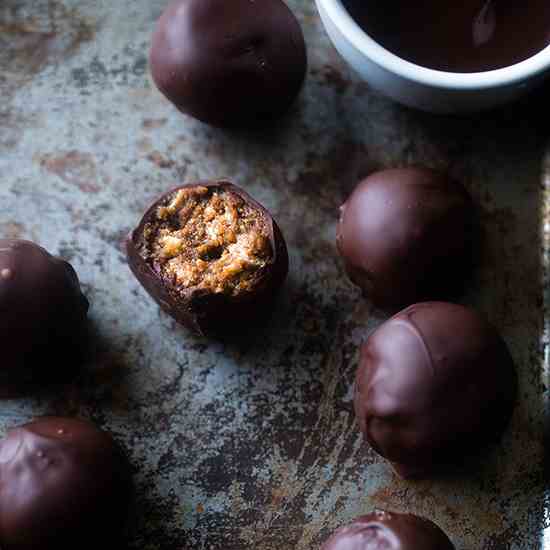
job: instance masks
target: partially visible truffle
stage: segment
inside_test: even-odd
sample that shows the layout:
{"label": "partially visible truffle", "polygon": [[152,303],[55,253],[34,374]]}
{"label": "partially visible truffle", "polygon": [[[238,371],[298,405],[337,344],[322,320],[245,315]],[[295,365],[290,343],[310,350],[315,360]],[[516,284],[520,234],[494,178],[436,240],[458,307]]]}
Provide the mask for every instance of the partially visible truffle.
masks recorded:
{"label": "partially visible truffle", "polygon": [[370,514],[358,517],[352,523],[337,530],[330,539],[326,541],[320,550],[454,550],[454,546],[444,532],[434,523],[421,517],[411,514],[404,514],[382,511],[376,511]]}
{"label": "partially visible truffle", "polygon": [[397,314],[374,331],[361,347],[354,402],[357,419],[366,439],[378,453],[391,461],[397,473],[405,477],[421,477],[458,465],[498,439],[508,423],[514,407],[517,381],[513,361],[505,344],[495,329],[472,309],[459,305],[441,302],[428,302],[413,305]]}
{"label": "partially visible truffle", "polygon": [[85,344],[85,334],[88,303],[80,288],[77,275],[69,263],[48,253],[45,249],[29,241],[13,239],[0,239],[0,331],[3,335],[2,364],[0,371],[0,395],[10,395],[27,390],[34,385],[61,380],[75,372]]}
{"label": "partially visible truffle", "polygon": [[290,106],[299,92],[306,74],[306,51],[303,35],[298,21],[282,0],[174,0],[166,9],[159,20],[153,37],[150,59],[152,76],[160,91],[181,111],[207,123],[219,126],[240,127],[253,126],[282,115]]}
{"label": "partially visible truffle", "polygon": [[410,304],[428,299],[448,299],[460,293],[470,275],[474,258],[477,229],[475,209],[470,197],[463,187],[445,175],[426,168],[412,167],[375,172],[360,183],[342,207],[338,228],[337,245],[350,278],[377,307],[395,311]]}
{"label": "partially visible truffle", "polygon": [[75,548],[89,550],[105,547],[107,540],[116,547],[120,542],[126,523],[133,495],[130,466],[123,453],[110,436],[87,421],[61,417],[43,417],[10,431],[0,444],[0,547],[4,550],[55,550]]}
{"label": "partially visible truffle", "polygon": [[244,330],[242,325],[261,321],[269,316],[272,302],[285,279],[288,269],[288,254],[282,234],[269,212],[239,187],[225,181],[213,181],[183,185],[163,194],[146,212],[137,228],[131,233],[126,242],[129,265],[136,277],[158,304],[177,321],[196,332],[222,335]]}

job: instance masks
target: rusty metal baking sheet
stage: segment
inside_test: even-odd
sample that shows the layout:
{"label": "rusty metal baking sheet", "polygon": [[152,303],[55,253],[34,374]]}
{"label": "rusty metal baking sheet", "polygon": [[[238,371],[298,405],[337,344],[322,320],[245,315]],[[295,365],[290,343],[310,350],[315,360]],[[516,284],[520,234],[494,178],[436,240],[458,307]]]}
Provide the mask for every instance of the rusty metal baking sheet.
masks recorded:
{"label": "rusty metal baking sheet", "polygon": [[[128,449],[135,468],[139,499],[130,545],[132,549],[310,550],[317,547],[330,531],[356,515],[378,507],[411,511],[433,518],[449,534],[459,550],[550,549],[549,514],[543,467],[544,399],[548,400],[545,352],[548,341],[548,255],[550,228],[549,89],[494,114],[465,118],[437,117],[407,110],[379,96],[351,74],[329,44],[311,0],[292,0],[290,4],[302,23],[308,47],[309,68],[306,86],[291,114],[275,128],[245,135],[214,129],[179,114],[153,87],[146,62],[153,25],[165,4],[159,0],[0,0],[0,236],[31,238],[70,261],[79,273],[90,302],[96,354],[77,381],[50,395],[0,402],[1,430],[45,412],[84,416],[111,430]],[[500,328],[519,367],[520,403],[502,443],[486,456],[475,473],[430,482],[398,480],[386,463],[362,443],[352,412],[351,391],[359,341],[383,319],[345,278],[334,244],[337,209],[359,178],[375,169],[418,162],[446,170],[464,182],[479,204],[485,229],[485,252],[472,289],[463,301],[479,308]],[[266,331],[236,346],[194,337],[163,314],[131,276],[121,248],[121,238],[134,226],[150,200],[177,182],[224,176],[234,180],[270,209],[281,226],[290,247],[291,272],[284,294]]]}

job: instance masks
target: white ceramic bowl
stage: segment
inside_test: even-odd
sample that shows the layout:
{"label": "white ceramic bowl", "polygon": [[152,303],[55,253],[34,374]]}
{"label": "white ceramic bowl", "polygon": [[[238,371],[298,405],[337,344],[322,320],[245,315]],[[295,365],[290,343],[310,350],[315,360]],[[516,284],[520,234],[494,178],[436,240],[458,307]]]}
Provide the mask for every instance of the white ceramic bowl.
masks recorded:
{"label": "white ceramic bowl", "polygon": [[352,68],[375,89],[403,104],[428,111],[440,113],[460,113],[480,111],[501,105],[516,99],[534,87],[550,74],[550,46],[525,61],[500,69],[475,73],[455,73],[429,69],[404,60],[388,51],[367,35],[351,17],[340,0],[316,0],[317,7],[326,30],[335,47]]}

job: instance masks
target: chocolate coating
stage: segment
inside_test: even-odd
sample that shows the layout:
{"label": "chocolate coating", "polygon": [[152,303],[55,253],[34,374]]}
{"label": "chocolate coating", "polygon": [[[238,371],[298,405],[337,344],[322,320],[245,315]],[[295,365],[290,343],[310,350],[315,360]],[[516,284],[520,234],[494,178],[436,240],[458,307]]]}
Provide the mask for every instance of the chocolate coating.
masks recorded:
{"label": "chocolate coating", "polygon": [[499,69],[530,58],[550,44],[550,5],[547,0],[529,0],[528,9],[518,0],[463,0],[459,2],[442,2],[438,0],[424,0],[420,2],[412,2],[405,0],[387,0],[382,3],[359,0],[344,0],[344,5],[352,16],[371,38],[390,51],[404,59],[425,67],[446,71],[467,73]]}
{"label": "chocolate coating", "polygon": [[13,239],[0,239],[0,331],[4,336],[2,347],[2,367],[0,371],[0,393],[4,395],[18,392],[34,384],[57,380],[74,371],[82,348],[88,307],[88,301],[81,292],[77,275],[69,263],[51,255],[43,248],[29,241]]}
{"label": "chocolate coating", "polygon": [[[164,311],[170,315],[178,322],[196,333],[221,336],[243,331],[243,325],[261,324],[268,316],[273,302],[288,273],[288,252],[282,233],[270,213],[241,188],[226,181],[210,181],[182,185],[168,191],[158,198],[148,209],[137,227],[126,239],[126,248],[129,266],[135,276],[145,289]],[[221,292],[217,293],[194,287],[184,289],[180,288],[162,276],[158,266],[148,260],[142,253],[146,240],[147,227],[155,223],[154,219],[159,207],[165,206],[178,190],[192,189],[202,187],[217,191],[229,191],[237,196],[262,219],[266,229],[271,253],[269,259],[256,275],[257,283],[250,291],[232,295]]]}
{"label": "chocolate coating", "polygon": [[282,0],[175,0],[166,9],[159,20],[154,34],[150,56],[150,65],[153,78],[160,91],[181,111],[207,123],[219,126],[251,126],[284,114],[300,91],[305,75],[307,62],[305,44],[299,23]]}
{"label": "chocolate coating", "polygon": [[426,168],[413,167],[375,172],[360,183],[342,207],[337,236],[337,245],[351,280],[358,285],[376,306],[393,311],[419,301],[450,298],[461,290],[471,271],[476,233],[475,209],[470,197],[464,188],[444,175]]}
{"label": "chocolate coating", "polygon": [[459,305],[442,302],[428,302],[412,305],[381,325],[361,347],[354,402],[357,419],[366,439],[377,452],[392,462],[397,472],[404,477],[424,476],[462,462],[499,437],[510,419],[516,395],[516,377],[513,362],[505,344],[493,327],[472,309]]}
{"label": "chocolate coating", "polygon": [[326,541],[320,550],[454,550],[454,546],[444,532],[432,522],[424,518],[411,514],[404,514],[382,511],[376,511],[370,514],[358,517],[352,523],[337,530],[330,539]]}
{"label": "chocolate coating", "polygon": [[43,417],[10,431],[0,444],[0,545],[3,550],[54,550],[74,548],[90,550],[104,547],[107,541],[116,545],[125,526],[133,491],[129,464],[119,448],[108,434],[86,421],[68,418]]}

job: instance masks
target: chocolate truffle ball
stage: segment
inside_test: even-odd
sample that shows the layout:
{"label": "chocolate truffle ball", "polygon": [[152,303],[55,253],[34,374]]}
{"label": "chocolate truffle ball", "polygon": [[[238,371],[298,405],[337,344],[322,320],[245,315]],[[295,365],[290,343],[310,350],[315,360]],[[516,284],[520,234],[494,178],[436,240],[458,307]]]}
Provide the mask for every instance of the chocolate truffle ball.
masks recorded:
{"label": "chocolate truffle ball", "polygon": [[0,394],[5,396],[27,388],[31,385],[60,379],[75,370],[83,343],[88,302],[81,292],[77,275],[69,263],[51,255],[43,248],[29,241],[13,239],[0,239],[0,331],[3,335],[2,354],[2,366],[0,370]]}
{"label": "chocolate truffle ball", "polygon": [[499,437],[510,419],[516,395],[516,377],[513,362],[506,346],[495,329],[472,309],[444,302],[427,302],[413,305],[395,315],[375,330],[361,347],[359,368],[357,372],[354,403],[357,419],[366,439],[377,452],[392,462],[396,472],[405,477],[425,476],[462,462]]}
{"label": "chocolate truffle ball", "polygon": [[124,529],[132,497],[131,470],[126,458],[110,436],[87,421],[68,418],[43,417],[10,431],[0,443],[0,546],[3,550],[54,550],[74,548],[90,550],[105,547],[107,541],[116,545]]}
{"label": "chocolate truffle ball", "polygon": [[137,228],[131,233],[126,242],[129,266],[142,285],[164,310],[180,323],[200,334],[206,333],[222,335],[242,331],[242,324],[260,321],[268,316],[273,299],[284,281],[288,270],[288,254],[282,234],[269,212],[241,189],[225,180],[182,185],[162,195],[146,212]]}
{"label": "chocolate truffle ball", "polygon": [[475,209],[470,197],[463,187],[446,176],[426,168],[412,167],[410,168],[385,170],[372,174],[360,183],[342,207],[337,236],[337,245],[351,280],[358,285],[373,303],[382,309],[395,310],[425,299],[447,299],[459,293],[472,267],[474,244],[476,237]]}
{"label": "chocolate truffle ball", "polygon": [[454,550],[454,546],[444,532],[431,521],[412,514],[404,514],[382,511],[377,511],[357,518],[352,523],[337,530],[327,542],[322,546],[321,550]]}
{"label": "chocolate truffle ball", "polygon": [[300,90],[306,71],[306,51],[300,24],[282,0],[175,0],[167,8],[159,20],[154,34],[150,56],[150,64],[153,78],[160,91],[181,111],[207,123],[219,126],[241,127],[252,126],[281,115],[288,109]]}

